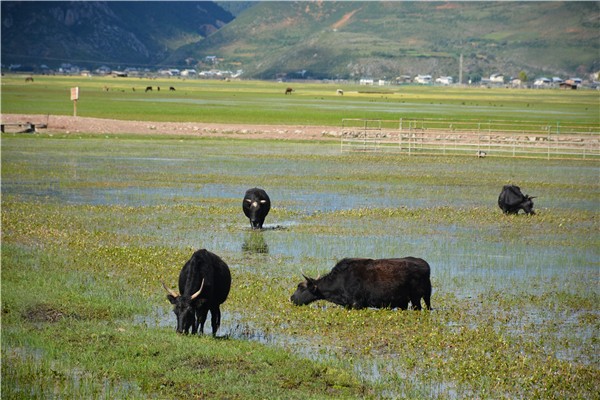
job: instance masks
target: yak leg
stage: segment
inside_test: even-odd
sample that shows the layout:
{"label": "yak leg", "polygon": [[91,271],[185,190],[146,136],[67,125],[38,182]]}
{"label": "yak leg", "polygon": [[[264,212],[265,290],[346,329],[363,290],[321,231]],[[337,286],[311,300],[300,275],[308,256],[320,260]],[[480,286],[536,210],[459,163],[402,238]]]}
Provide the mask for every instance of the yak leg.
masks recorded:
{"label": "yak leg", "polygon": [[411,298],[412,308],[415,310],[420,310],[422,309],[420,300],[421,300],[420,296],[416,296]]}
{"label": "yak leg", "polygon": [[220,326],[221,320],[221,314],[219,306],[218,305],[216,306],[211,308],[211,322],[212,332],[213,336],[216,336],[216,334]]}
{"label": "yak leg", "polygon": [[431,310],[430,298],[430,294],[425,294],[423,297],[425,304],[425,306],[427,310]]}
{"label": "yak leg", "polygon": [[425,303],[425,307],[427,310],[431,310],[431,304],[430,300],[432,291],[431,284],[428,280],[426,283],[425,281],[425,290],[423,294],[423,299]]}
{"label": "yak leg", "polygon": [[398,306],[400,309],[405,310],[408,308],[408,299],[404,300],[404,299],[399,301]]}
{"label": "yak leg", "polygon": [[192,325],[192,335],[198,334],[197,333],[198,329],[198,325],[199,319],[197,315],[194,316],[194,321]]}
{"label": "yak leg", "polygon": [[204,326],[208,313],[208,307],[201,307],[201,308],[197,310],[197,316],[198,322],[196,325],[200,324],[199,325],[200,331],[200,334],[203,334]]}

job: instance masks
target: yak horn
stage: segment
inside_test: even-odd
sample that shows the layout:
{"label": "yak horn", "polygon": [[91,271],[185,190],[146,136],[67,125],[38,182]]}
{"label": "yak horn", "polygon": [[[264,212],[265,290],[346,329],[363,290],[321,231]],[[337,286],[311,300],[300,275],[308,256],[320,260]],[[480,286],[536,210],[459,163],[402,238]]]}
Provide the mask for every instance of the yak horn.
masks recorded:
{"label": "yak horn", "polygon": [[175,292],[166,286],[166,284],[162,281],[161,280],[162,285],[167,292],[174,297],[179,297],[179,295]]}
{"label": "yak horn", "polygon": [[191,300],[193,300],[199,296],[203,289],[204,284],[204,280],[203,278],[200,289],[195,293],[191,296]]}

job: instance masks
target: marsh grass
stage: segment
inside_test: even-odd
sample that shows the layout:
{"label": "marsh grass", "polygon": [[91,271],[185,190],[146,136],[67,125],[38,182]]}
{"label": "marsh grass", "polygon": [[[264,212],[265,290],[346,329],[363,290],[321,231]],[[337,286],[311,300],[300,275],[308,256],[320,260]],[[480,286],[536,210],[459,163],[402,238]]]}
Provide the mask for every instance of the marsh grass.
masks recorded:
{"label": "marsh grass", "polygon": [[[82,138],[6,135],[2,144],[2,313],[3,391],[19,398],[52,396],[130,398],[194,396],[240,398],[597,398],[599,377],[598,338],[599,327],[598,255],[598,168],[594,162],[525,160],[475,160],[462,158],[338,155],[336,145],[264,141],[247,156],[250,141],[205,139],[185,140],[157,137]],[[423,257],[432,265],[433,311],[347,310],[326,302],[295,308],[288,298],[302,278],[300,270],[311,276],[326,273],[341,257],[393,257],[409,255]],[[195,249],[204,247],[218,254],[232,267],[232,293],[223,308],[240,327],[241,334],[224,322],[223,339],[182,337],[160,323],[136,323],[140,315],[156,315],[156,307],[170,308],[159,282],[175,287],[179,270]],[[251,186],[264,186],[274,202],[263,231],[252,232],[240,209],[243,192]],[[514,181],[536,198],[537,216],[504,216],[495,204],[501,186]]]}

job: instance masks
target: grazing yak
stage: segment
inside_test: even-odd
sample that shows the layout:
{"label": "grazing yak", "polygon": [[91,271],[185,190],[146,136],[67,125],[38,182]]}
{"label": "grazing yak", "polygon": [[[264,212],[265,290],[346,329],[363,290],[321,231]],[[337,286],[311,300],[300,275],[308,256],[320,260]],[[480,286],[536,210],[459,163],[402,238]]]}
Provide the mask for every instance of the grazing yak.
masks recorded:
{"label": "grazing yak", "polygon": [[536,198],[528,195],[523,195],[519,187],[515,185],[504,185],[497,202],[499,206],[505,214],[518,214],[519,210],[524,210],[526,214],[535,214],[533,207],[534,205],[532,199]]}
{"label": "grazing yak", "polygon": [[293,90],[291,87],[287,87],[289,88],[286,88],[285,93],[285,95],[292,94]]}
{"label": "grazing yak", "polygon": [[147,86],[145,90],[145,92],[152,91],[152,89],[153,91],[152,86]]}
{"label": "grazing yak", "polygon": [[271,205],[270,198],[264,190],[259,188],[253,188],[247,190],[244,197],[242,206],[244,214],[249,218],[252,229],[262,229],[263,224],[266,217],[270,210]]}
{"label": "grazing yak", "polygon": [[430,300],[431,295],[430,266],[424,259],[411,257],[404,258],[382,259],[346,258],[339,261],[327,275],[314,279],[304,276],[305,280],[298,285],[297,289],[290,299],[296,305],[305,305],[318,300],[326,300],[348,308],[360,309],[365,307],[407,309],[410,301],[414,310],[421,310],[421,298],[423,298],[427,309],[431,309]]}
{"label": "grazing yak", "polygon": [[192,334],[196,334],[199,326],[201,335],[204,330],[204,326],[209,310],[211,314],[212,335],[215,336],[219,328],[221,319],[220,305],[227,299],[231,284],[231,277],[229,267],[221,258],[205,249],[201,249],[195,252],[182,268],[179,277],[179,294],[168,288],[163,282],[163,286],[167,292],[167,298],[174,307],[174,312],[177,318],[177,332],[188,334],[191,327]]}

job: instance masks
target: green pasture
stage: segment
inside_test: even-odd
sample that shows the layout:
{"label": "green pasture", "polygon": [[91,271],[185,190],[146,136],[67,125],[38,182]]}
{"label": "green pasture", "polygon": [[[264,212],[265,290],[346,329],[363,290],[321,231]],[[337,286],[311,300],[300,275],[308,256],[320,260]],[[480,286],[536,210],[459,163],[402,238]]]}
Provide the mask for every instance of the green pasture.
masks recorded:
{"label": "green pasture", "polygon": [[[2,135],[2,395],[12,399],[81,398],[131,399],[166,398],[289,399],[334,399],[597,398],[600,391],[599,195],[598,164],[592,161],[340,154],[338,143],[175,137],[158,134],[152,136],[8,134]],[[297,308],[288,300],[304,273],[311,276],[327,273],[341,257],[422,257],[432,265],[433,311],[348,310],[324,301]],[[178,114],[163,88],[150,102],[136,100],[146,93],[102,92],[103,83],[145,86],[145,81],[39,78],[29,87],[12,78],[3,80],[2,112],[44,113],[52,106],[69,114],[68,87],[77,83],[95,101],[81,100],[82,116],[203,121],[203,113]],[[180,336],[175,333],[175,321],[160,280],[175,288],[180,268],[197,248],[206,248],[221,256],[231,268],[233,280],[230,297],[224,305],[220,338]],[[198,99],[256,98],[281,104],[322,102],[376,102],[373,94],[345,93],[342,99],[330,93],[332,86],[300,85],[294,95],[285,97],[278,83],[163,81],[177,83],[176,95]],[[252,232],[240,206],[244,191],[253,185],[265,188],[274,202],[263,231]],[[535,198],[536,216],[504,216],[496,204],[500,188],[514,182]],[[586,114],[582,100],[597,94],[547,91],[537,96],[548,100],[535,106],[554,111],[570,109],[549,100],[569,96],[572,108]],[[341,114],[326,113],[313,117],[308,109],[286,107],[294,119],[336,124]],[[248,106],[232,117],[247,123],[253,111],[274,123],[283,115]],[[444,90],[409,88],[413,100],[434,95],[449,105]],[[508,108],[522,92],[506,91]],[[41,96],[38,102],[24,100],[34,92]],[[473,90],[473,98],[493,92]],[[170,111],[152,114],[160,104]],[[215,119],[226,117],[217,107]]]}
{"label": "green pasture", "polygon": [[[166,79],[89,77],[34,76],[34,82],[25,82],[25,76],[10,74],[2,77],[2,94],[1,105],[3,113],[50,114],[73,115],[73,105],[70,99],[70,88],[77,86],[80,90],[77,112],[78,116],[155,121],[188,121],[251,124],[275,124],[340,126],[342,118],[358,118],[392,120],[403,118],[427,118],[526,121],[536,121],[547,124],[600,124],[600,95],[598,91],[582,90],[577,91],[430,87],[410,86],[364,86],[329,83],[283,83],[256,81],[233,81]],[[295,90],[290,96],[283,93],[288,86]],[[152,92],[143,92],[148,85],[154,87]],[[335,94],[337,89],[345,90],[343,96]],[[177,90],[168,91],[171,86]]]}

